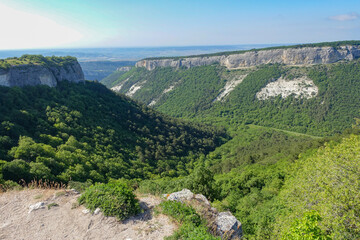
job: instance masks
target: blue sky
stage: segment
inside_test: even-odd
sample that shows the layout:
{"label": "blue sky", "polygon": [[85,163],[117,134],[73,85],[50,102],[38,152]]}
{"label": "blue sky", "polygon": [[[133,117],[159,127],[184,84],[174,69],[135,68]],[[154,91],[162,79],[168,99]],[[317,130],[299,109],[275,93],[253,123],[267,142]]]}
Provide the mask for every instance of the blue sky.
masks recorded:
{"label": "blue sky", "polygon": [[61,47],[123,47],[146,46],[184,46],[207,45],[266,44],[291,43],[300,43],[360,39],[360,0],[291,0],[274,0],[270,1],[262,0],[245,1],[241,0],[191,0],[81,0],[0,0],[0,27],[2,34],[0,41],[0,49],[38,48]]}

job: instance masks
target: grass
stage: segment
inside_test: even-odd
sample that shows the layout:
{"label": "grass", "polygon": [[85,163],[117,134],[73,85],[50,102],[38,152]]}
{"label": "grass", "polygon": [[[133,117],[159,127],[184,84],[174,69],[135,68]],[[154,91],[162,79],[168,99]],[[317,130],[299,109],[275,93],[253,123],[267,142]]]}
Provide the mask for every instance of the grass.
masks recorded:
{"label": "grass", "polygon": [[201,217],[196,211],[195,209],[180,202],[172,201],[164,201],[157,207],[157,211],[170,217],[180,225],[179,229],[172,235],[164,239],[171,240],[188,240],[192,239],[201,240],[220,240],[220,237],[215,237],[209,233],[206,220]]}
{"label": "grass", "polygon": [[52,207],[55,207],[60,206],[56,203],[50,203],[47,207],[49,211]]}

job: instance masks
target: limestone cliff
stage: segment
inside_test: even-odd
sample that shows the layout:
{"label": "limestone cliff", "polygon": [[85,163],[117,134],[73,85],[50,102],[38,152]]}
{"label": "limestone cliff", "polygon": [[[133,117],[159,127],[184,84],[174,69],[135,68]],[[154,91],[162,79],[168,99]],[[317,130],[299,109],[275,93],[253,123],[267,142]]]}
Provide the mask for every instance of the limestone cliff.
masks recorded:
{"label": "limestone cliff", "polygon": [[72,82],[80,82],[84,81],[84,74],[79,64],[75,59],[75,61],[62,65],[55,65],[49,66],[30,64],[26,64],[11,66],[9,68],[3,69],[0,68],[0,85],[9,87],[18,86],[22,87],[28,85],[32,86],[37,85],[47,85],[51,87],[55,87],[58,82],[66,80]]}
{"label": "limestone cliff", "polygon": [[271,63],[274,64],[276,63],[288,65],[308,65],[333,63],[342,60],[352,60],[360,57],[360,46],[344,45],[346,46],[334,47],[312,47],[290,48],[283,48],[266,50],[250,51],[234,54],[228,54],[212,56],[198,56],[179,58],[169,58],[142,60],[136,63],[136,67],[144,67],[149,70],[153,70],[157,67],[184,67],[188,68],[198,66],[202,66],[217,63],[230,69],[234,69],[254,66]]}

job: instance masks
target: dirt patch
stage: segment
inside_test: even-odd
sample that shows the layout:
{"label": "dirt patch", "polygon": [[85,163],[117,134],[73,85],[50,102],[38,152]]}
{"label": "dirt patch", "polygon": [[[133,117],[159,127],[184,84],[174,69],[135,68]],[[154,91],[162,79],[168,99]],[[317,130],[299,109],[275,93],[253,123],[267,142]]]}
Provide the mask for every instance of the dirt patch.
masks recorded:
{"label": "dirt patch", "polygon": [[[144,213],[135,216],[120,223],[116,218],[103,216],[101,212],[96,215],[86,211],[85,207],[77,205],[77,198],[80,196],[71,191],[55,190],[30,189],[21,191],[13,191],[0,194],[0,239],[12,240],[21,239],[97,239],[116,239],[123,240],[161,239],[172,234],[176,230],[176,226],[166,216],[162,215],[153,216],[153,207],[159,204],[161,200],[153,196],[143,196],[139,198],[141,206],[145,209]],[[29,211],[29,207],[40,202],[44,202],[43,207],[37,210]]]}

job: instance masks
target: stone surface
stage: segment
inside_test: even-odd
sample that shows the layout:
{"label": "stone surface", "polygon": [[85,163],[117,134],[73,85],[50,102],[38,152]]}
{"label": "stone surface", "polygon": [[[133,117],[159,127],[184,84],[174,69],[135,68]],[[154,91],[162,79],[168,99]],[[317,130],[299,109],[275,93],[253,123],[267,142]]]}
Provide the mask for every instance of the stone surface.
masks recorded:
{"label": "stone surface", "polygon": [[190,201],[194,196],[194,194],[188,189],[183,189],[182,191],[171,193],[172,194],[168,195],[167,200],[178,201],[182,202],[186,201]]}
{"label": "stone surface", "polygon": [[29,206],[29,213],[31,213],[31,212],[39,209],[43,209],[45,207],[45,203],[43,202],[39,202],[35,204]]}
{"label": "stone surface", "polygon": [[144,67],[149,70],[153,70],[157,67],[175,67],[173,68],[185,67],[189,68],[191,67],[209,65],[217,63],[230,69],[234,69],[254,66],[271,63],[274,64],[276,63],[288,65],[307,65],[333,63],[342,60],[352,60],[360,57],[360,47],[348,45],[346,46],[342,46],[338,48],[330,47],[312,47],[294,48],[278,49],[254,51],[236,54],[215,56],[193,57],[186,57],[179,59],[164,59],[142,60],[136,63],[136,67]]}
{"label": "stone surface", "polygon": [[236,78],[235,78],[226,82],[225,86],[221,90],[219,94],[215,100],[214,101],[214,102],[219,101],[225,100],[223,99],[230,94],[230,92],[234,90],[236,86],[240,84],[245,78],[248,75],[246,74],[244,75],[237,76]]}
{"label": "stone surface", "polygon": [[220,212],[217,216],[215,220],[216,228],[218,235],[219,235],[223,238],[228,239],[232,239],[241,238],[242,234],[242,227],[240,222],[229,212]]}
{"label": "stone surface", "polygon": [[201,216],[207,220],[210,231],[215,235],[220,236],[224,239],[240,239],[242,236],[242,226],[240,222],[229,212],[222,212],[218,213],[217,209],[212,207],[210,203],[204,195],[200,194],[196,194],[192,193],[189,189],[183,189],[182,191],[176,192],[169,194],[164,194],[163,197],[168,200],[177,201],[191,205],[197,212]]}
{"label": "stone surface", "polygon": [[94,215],[96,215],[100,213],[100,208],[96,208],[94,212]]}
{"label": "stone surface", "polygon": [[84,75],[82,70],[78,62],[75,61],[71,63],[61,67],[47,67],[39,65],[21,65],[13,66],[8,69],[0,69],[0,85],[10,87],[18,86],[21,87],[25,86],[46,85],[50,87],[55,87],[58,82],[66,80],[72,82],[84,82]]}
{"label": "stone surface", "polygon": [[211,205],[207,198],[203,195],[201,194],[197,194],[194,196],[194,200],[195,199],[199,201],[208,206],[209,206]]}
{"label": "stone surface", "polygon": [[318,92],[318,88],[311,79],[306,77],[296,78],[291,80],[287,80],[282,77],[268,84],[257,93],[256,96],[259,100],[264,100],[280,95],[283,99],[293,94],[297,98],[304,98],[308,99],[316,96]]}

